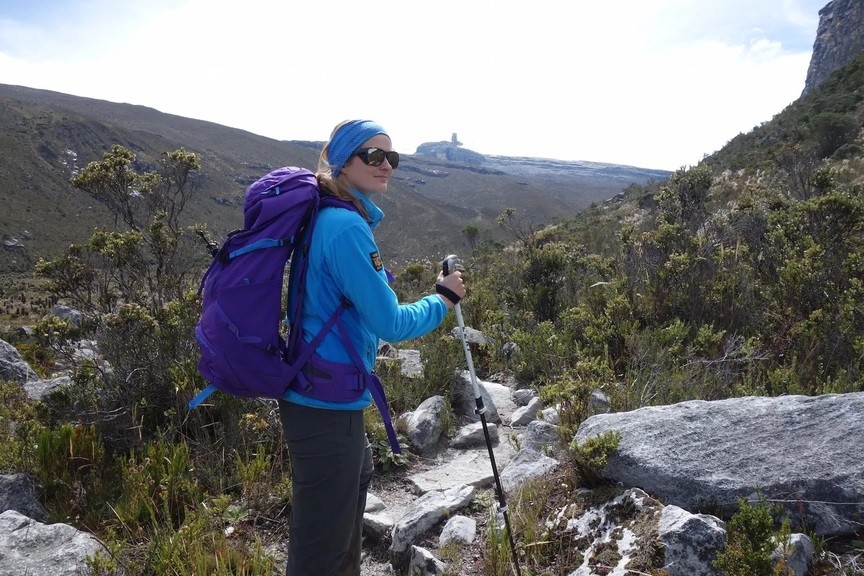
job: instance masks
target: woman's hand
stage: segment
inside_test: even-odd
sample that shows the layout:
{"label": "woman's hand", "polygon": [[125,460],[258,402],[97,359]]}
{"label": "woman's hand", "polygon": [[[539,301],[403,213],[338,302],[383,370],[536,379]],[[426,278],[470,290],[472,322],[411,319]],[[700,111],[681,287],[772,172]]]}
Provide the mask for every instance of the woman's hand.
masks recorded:
{"label": "woman's hand", "polygon": [[452,272],[446,276],[440,273],[436,281],[436,291],[445,303],[449,309],[453,308],[466,294],[466,289],[463,282],[461,272],[457,270]]}

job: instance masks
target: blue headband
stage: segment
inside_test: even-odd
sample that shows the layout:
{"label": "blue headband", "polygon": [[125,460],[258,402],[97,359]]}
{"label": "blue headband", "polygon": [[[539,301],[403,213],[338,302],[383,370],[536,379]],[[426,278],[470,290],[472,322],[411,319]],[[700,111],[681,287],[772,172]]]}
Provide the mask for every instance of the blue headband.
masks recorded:
{"label": "blue headband", "polygon": [[354,152],[365,142],[376,135],[381,134],[388,135],[383,127],[370,120],[354,120],[343,124],[332,137],[328,145],[327,157],[333,176],[337,177],[346,163]]}

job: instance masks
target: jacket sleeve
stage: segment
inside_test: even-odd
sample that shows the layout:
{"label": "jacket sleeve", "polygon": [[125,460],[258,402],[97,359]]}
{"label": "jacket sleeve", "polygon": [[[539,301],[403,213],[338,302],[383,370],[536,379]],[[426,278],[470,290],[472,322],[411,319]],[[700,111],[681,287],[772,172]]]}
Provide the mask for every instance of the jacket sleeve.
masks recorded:
{"label": "jacket sleeve", "polygon": [[369,329],[380,338],[392,342],[398,342],[418,337],[432,331],[440,325],[447,313],[446,304],[436,295],[429,295],[409,304],[399,304],[396,294],[388,284],[379,253],[370,229],[366,224],[358,219],[356,224],[352,222],[333,237],[326,249],[330,272],[343,289],[344,294],[353,304],[356,310]]}

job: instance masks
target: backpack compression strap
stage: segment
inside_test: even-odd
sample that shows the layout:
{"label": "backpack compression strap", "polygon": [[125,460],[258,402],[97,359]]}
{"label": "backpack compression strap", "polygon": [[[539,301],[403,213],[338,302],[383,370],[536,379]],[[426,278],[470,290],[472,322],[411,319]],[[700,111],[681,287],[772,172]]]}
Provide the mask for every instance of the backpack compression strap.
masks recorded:
{"label": "backpack compression strap", "polygon": [[210,384],[198,393],[193,399],[189,401],[188,406],[190,410],[198,407],[218,389],[215,385]]}
{"label": "backpack compression strap", "polygon": [[357,368],[367,375],[366,382],[382,418],[391,448],[394,454],[402,454],[391,418],[384,388],[377,374],[368,372],[358,355],[352,343],[342,322],[337,320],[337,325],[341,338],[345,342],[348,352]]}

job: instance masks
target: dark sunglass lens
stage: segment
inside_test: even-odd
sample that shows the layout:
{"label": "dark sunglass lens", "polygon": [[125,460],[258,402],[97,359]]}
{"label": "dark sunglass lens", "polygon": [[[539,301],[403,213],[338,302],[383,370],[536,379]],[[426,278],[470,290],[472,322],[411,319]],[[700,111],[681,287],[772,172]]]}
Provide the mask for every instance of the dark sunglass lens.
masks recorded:
{"label": "dark sunglass lens", "polygon": [[369,165],[376,166],[380,166],[384,161],[386,155],[385,151],[377,148],[372,148],[367,151],[367,156],[369,161]]}
{"label": "dark sunglass lens", "polygon": [[393,169],[397,168],[399,164],[400,158],[398,152],[394,151],[391,151],[386,154],[388,162]]}
{"label": "dark sunglass lens", "polygon": [[358,151],[356,154],[362,161],[368,165],[376,167],[382,165],[385,159],[386,158],[391,167],[395,169],[399,163],[399,154],[393,150],[388,152],[381,149],[372,147]]}

